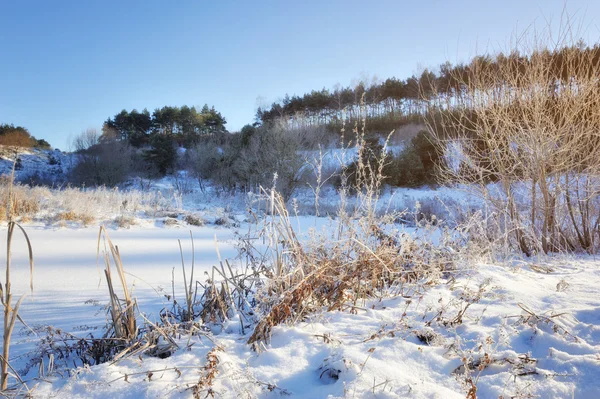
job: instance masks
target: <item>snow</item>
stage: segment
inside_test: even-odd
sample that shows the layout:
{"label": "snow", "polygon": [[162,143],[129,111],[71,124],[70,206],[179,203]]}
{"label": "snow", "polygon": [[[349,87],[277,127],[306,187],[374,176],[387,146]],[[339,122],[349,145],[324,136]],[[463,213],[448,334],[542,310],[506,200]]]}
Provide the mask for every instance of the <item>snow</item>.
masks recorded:
{"label": "snow", "polygon": [[[304,398],[465,398],[473,378],[479,398],[541,397],[546,398],[600,398],[600,260],[592,256],[562,255],[491,263],[486,259],[461,266],[457,273],[411,297],[399,295],[370,300],[344,311],[320,312],[295,324],[274,326],[272,340],[257,353],[246,342],[252,330],[241,332],[238,318],[194,336],[183,335],[176,340],[180,348],[165,360],[145,355],[89,367],[81,367],[39,378],[37,367],[23,375],[36,398],[191,398],[191,389],[200,379],[210,350],[218,356],[219,364],[213,387],[215,397]],[[172,176],[154,183],[176,212],[177,224],[165,225],[162,218],[144,217],[141,211],[133,215],[137,223],[125,230],[107,223],[110,238],[119,248],[127,276],[141,311],[152,321],[158,321],[158,312],[168,304],[165,294],[171,294],[172,275],[176,298],[183,298],[183,280],[178,240],[182,242],[185,265],[191,267],[190,230],[194,236],[196,276],[201,282],[219,260],[216,250],[236,268],[241,268],[237,254],[238,234],[244,234],[251,226],[244,209],[254,196],[217,196],[212,191],[181,194],[178,200]],[[19,315],[39,334],[41,326],[50,325],[81,336],[90,333],[100,335],[107,319],[102,306],[108,302],[107,286],[95,263],[98,227],[58,226],[37,220],[24,224],[33,246],[35,262],[34,291],[25,299]],[[414,209],[416,202],[438,201],[464,207],[478,205],[476,200],[455,189],[419,189],[386,190],[381,199],[383,208]],[[307,211],[291,220],[303,240],[312,230],[329,231],[336,220],[310,215],[313,198],[308,191],[300,191],[296,199]],[[13,244],[12,288],[16,298],[29,291],[27,262],[24,239],[17,235]],[[40,339],[19,324],[11,350],[11,365],[22,371]],[[185,225],[181,219],[189,213],[201,216],[208,223],[203,226]],[[489,366],[465,373],[464,363],[476,364],[488,354]],[[336,192],[325,190],[322,207],[336,206]],[[459,323],[448,323],[472,300]],[[226,227],[214,223],[223,216],[234,221]],[[405,226],[404,233],[425,234],[422,230]],[[106,213],[96,223],[111,219],[114,215]],[[6,227],[1,227],[0,236],[6,235]]]}
{"label": "snow", "polygon": [[[355,146],[347,148],[332,148],[317,150],[303,150],[298,152],[302,159],[306,161],[308,165],[316,165],[322,162],[322,167],[324,171],[339,170],[342,165],[346,166],[356,160],[358,155],[358,150]],[[385,150],[396,156],[400,154],[405,147],[405,143],[398,145],[388,145]],[[382,140],[381,144],[382,146],[385,144]]]}
{"label": "snow", "polygon": [[0,174],[10,174],[17,154],[20,161],[20,165],[15,172],[17,179],[24,179],[35,174],[56,179],[63,177],[72,166],[75,160],[72,154],[64,153],[57,149],[54,150],[30,149],[19,147],[14,147],[0,146]]}
{"label": "snow", "polygon": [[[552,262],[555,272],[543,276],[524,265],[508,268],[504,266],[482,265],[476,272],[463,276],[455,285],[473,285],[492,278],[493,288],[487,298],[472,308],[464,324],[456,328],[434,329],[439,336],[434,343],[427,345],[419,340],[414,332],[435,314],[440,305],[452,300],[460,290],[437,288],[428,292],[418,304],[408,305],[406,299],[399,297],[369,302],[355,314],[348,312],[323,313],[297,325],[276,327],[271,342],[263,353],[252,352],[235,325],[210,339],[201,336],[192,338],[193,346],[187,350],[182,342],[182,349],[168,359],[144,358],[80,369],[70,377],[39,385],[37,393],[40,397],[101,398],[106,396],[125,398],[150,397],[189,397],[188,385],[196,383],[207,352],[216,344],[224,349],[219,353],[221,369],[215,384],[217,397],[280,397],[283,390],[296,398],[344,397],[413,398],[464,398],[465,394],[459,378],[452,373],[462,364],[459,357],[482,345],[496,358],[517,359],[521,353],[537,359],[534,376],[515,377],[506,364],[493,365],[483,372],[477,384],[479,397],[512,397],[529,393],[544,397],[567,398],[597,398],[600,394],[599,379],[600,314],[596,289],[600,279],[599,263],[591,257],[567,262],[563,260]],[[563,322],[580,342],[571,342],[545,325],[532,327],[517,323],[513,317],[523,314],[519,302],[541,314],[569,312]],[[569,289],[556,293],[556,284],[567,275],[571,277]],[[262,381],[278,388],[271,392],[255,381]],[[458,356],[447,348],[453,343],[461,348]],[[154,370],[152,380],[148,381],[146,370]],[[411,330],[403,324],[410,319]],[[179,368],[181,377],[172,368]]]}
{"label": "snow", "polygon": [[[77,330],[82,333],[94,331],[85,327],[102,327],[106,320],[104,314],[94,302],[106,303],[107,297],[106,283],[97,266],[96,256],[98,228],[56,229],[30,225],[26,228],[35,253],[34,292],[27,297],[20,310],[20,315],[31,326],[51,325],[71,332]],[[193,235],[197,255],[195,264],[198,275],[211,269],[216,263],[216,244],[223,256],[232,257],[237,253],[231,242],[232,233],[230,229],[210,227],[161,228],[133,226],[129,229],[109,230],[110,237],[119,246],[128,276],[128,284],[134,287],[135,296],[150,318],[156,321],[159,311],[167,305],[163,294],[170,294],[173,268],[175,277],[176,297],[183,297],[183,285],[178,240],[182,241],[185,263],[191,267],[190,230]],[[20,235],[15,235],[13,246],[12,290],[16,297],[29,292],[29,276],[27,252],[24,240]],[[32,336],[24,336],[13,343],[12,356],[19,357],[34,349]],[[5,234],[7,229],[3,227],[0,231]],[[23,329],[24,335],[29,330]]]}

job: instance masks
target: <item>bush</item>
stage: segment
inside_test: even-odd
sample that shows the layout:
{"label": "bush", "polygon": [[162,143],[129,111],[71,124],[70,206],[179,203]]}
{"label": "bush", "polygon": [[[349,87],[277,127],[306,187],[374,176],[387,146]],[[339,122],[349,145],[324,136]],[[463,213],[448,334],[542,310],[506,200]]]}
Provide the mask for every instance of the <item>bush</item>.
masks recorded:
{"label": "bush", "polygon": [[131,167],[131,152],[127,144],[115,141],[110,143],[100,144],[96,144],[89,148],[78,153],[78,159],[77,163],[71,171],[69,179],[74,185],[99,186],[103,185],[110,186],[114,186],[123,182],[128,178]]}
{"label": "bush", "polygon": [[414,148],[410,147],[402,151],[393,161],[389,168],[390,177],[389,182],[392,185],[400,187],[418,187],[426,184],[425,169],[420,158]]}
{"label": "bush", "polygon": [[0,145],[12,146],[27,147],[32,147],[33,145],[32,139],[30,135],[26,132],[14,130],[6,133],[0,136]]}
{"label": "bush", "polygon": [[423,130],[418,133],[411,141],[392,161],[386,168],[385,172],[388,177],[387,182],[392,185],[400,187],[417,187],[436,183],[436,169],[442,161],[439,152],[433,143],[432,137],[428,132]]}
{"label": "bush", "polygon": [[189,225],[196,226],[204,226],[206,223],[206,221],[200,217],[192,214],[189,214],[184,217],[184,221]]}
{"label": "bush", "polygon": [[117,216],[114,220],[115,225],[119,228],[130,228],[131,226],[136,224],[136,219],[133,217],[121,215]]}
{"label": "bush", "polygon": [[27,148],[34,147],[44,149],[50,149],[51,147],[47,141],[42,139],[38,140],[33,136],[30,133],[26,128],[19,126],[15,126],[11,124],[0,124],[0,145],[10,146],[27,147]]}
{"label": "bush", "polygon": [[240,134],[232,135],[227,142],[207,141],[199,145],[192,151],[186,154],[188,169],[199,181],[202,188],[205,181],[209,179],[215,184],[225,190],[232,191],[241,190],[258,192],[260,187],[272,187],[275,181],[276,187],[286,199],[290,198],[299,183],[302,160],[298,153],[299,145],[299,138],[279,126],[266,125],[256,128],[247,125]]}
{"label": "bush", "polygon": [[51,149],[51,147],[50,143],[43,139],[37,139],[34,145],[36,148],[47,149]]}
{"label": "bush", "polygon": [[64,182],[64,176],[45,172],[35,171],[33,174],[16,179],[19,183],[26,184],[32,187],[42,186],[43,187],[52,187],[56,185]]}
{"label": "bush", "polygon": [[55,165],[59,165],[61,164],[60,159],[55,158],[53,155],[49,155],[48,160],[48,164],[52,166]]}
{"label": "bush", "polygon": [[[494,227],[497,241],[508,243],[528,256],[543,253],[584,250],[592,254],[600,249],[600,147],[598,137],[600,129],[600,87],[598,83],[600,61],[596,47],[590,48],[566,35],[557,42],[548,29],[544,32],[532,32],[511,49],[509,54],[485,55],[474,59],[468,67],[469,76],[453,76],[460,90],[460,100],[449,108],[447,99],[430,101],[432,113],[437,112],[438,120],[428,120],[429,129],[444,148],[459,147],[455,155],[460,166],[441,169],[446,182],[468,185],[478,197],[484,199],[489,210],[489,225]],[[573,27],[568,25],[559,27],[566,32]]]}

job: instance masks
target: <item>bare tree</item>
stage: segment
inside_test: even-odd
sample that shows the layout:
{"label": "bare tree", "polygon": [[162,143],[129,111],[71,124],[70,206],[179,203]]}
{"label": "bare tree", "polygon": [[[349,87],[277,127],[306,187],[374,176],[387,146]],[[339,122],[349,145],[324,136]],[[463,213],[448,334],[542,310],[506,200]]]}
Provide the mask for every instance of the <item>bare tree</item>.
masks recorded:
{"label": "bare tree", "polygon": [[73,139],[73,147],[77,152],[89,149],[90,148],[99,143],[100,136],[96,129],[92,128],[88,128]]}
{"label": "bare tree", "polygon": [[100,136],[95,129],[88,129],[73,139],[73,146],[77,154],[77,162],[71,170],[70,179],[75,185],[98,186],[102,185],[113,186],[120,183],[127,178],[132,168],[132,152],[126,143],[118,141],[100,141]]}
{"label": "bare tree", "polygon": [[429,103],[431,113],[427,125],[442,150],[454,149],[455,167],[444,167],[441,171],[447,182],[462,183],[474,188],[490,207],[491,214],[506,237],[526,254],[582,249],[591,252],[598,250],[600,214],[600,61],[598,47],[587,48],[573,38],[571,24],[567,21],[558,37],[552,37],[549,30],[542,32],[534,31],[517,43],[504,55],[475,57],[466,76],[454,76],[460,88],[453,97],[435,96]]}

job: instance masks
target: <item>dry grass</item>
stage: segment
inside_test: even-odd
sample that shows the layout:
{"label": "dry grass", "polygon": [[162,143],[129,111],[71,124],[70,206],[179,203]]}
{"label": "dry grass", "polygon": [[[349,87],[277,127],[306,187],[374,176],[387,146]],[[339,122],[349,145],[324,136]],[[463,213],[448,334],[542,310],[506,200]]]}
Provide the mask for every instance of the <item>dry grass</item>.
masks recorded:
{"label": "dry grass", "polygon": [[25,218],[31,220],[40,210],[40,206],[41,200],[39,196],[32,196],[18,184],[13,184],[10,179],[3,176],[0,180],[0,220],[4,221],[8,220],[8,211],[9,207],[12,218]]}
{"label": "dry grass", "polygon": [[[110,296],[110,312],[112,321],[112,325],[116,338],[131,341],[138,335],[135,312],[135,301],[132,297],[131,292],[126,282],[126,278],[118,247],[113,244],[106,229],[103,225],[99,231],[98,238],[97,253],[97,257],[100,258],[100,250],[103,237],[104,249],[104,254],[103,258],[105,267],[104,273],[106,278]],[[121,285],[123,299],[119,298],[113,282],[111,263],[113,264]]]}
{"label": "dry grass", "polygon": [[220,347],[216,346],[208,352],[206,356],[206,363],[202,370],[200,379],[197,384],[196,384],[191,387],[193,396],[194,399],[198,399],[211,397],[215,397],[215,392],[213,389],[214,382],[218,373],[218,366],[220,362],[217,353],[224,350]]}
{"label": "dry grass", "polygon": [[187,278],[182,245],[180,240],[178,240],[180,251],[184,284],[186,309],[182,314],[182,321],[189,322],[194,320],[194,306],[196,302],[197,288],[194,278],[195,260],[195,250],[193,236],[192,232],[190,230],[192,261],[189,282]]}
{"label": "dry grass", "polygon": [[16,371],[10,366],[9,357],[11,339],[17,319],[23,322],[18,313],[21,304],[26,295],[24,293],[13,306],[13,294],[11,288],[11,249],[15,228],[22,232],[26,241],[29,253],[30,275],[30,288],[33,292],[33,276],[34,264],[32,247],[28,236],[24,229],[14,221],[15,213],[19,210],[12,207],[15,205],[23,203],[16,199],[13,189],[14,173],[14,164],[13,169],[8,185],[8,194],[6,198],[6,217],[8,221],[6,267],[5,271],[6,275],[6,279],[4,285],[0,284],[0,300],[4,309],[3,332],[3,344],[2,357],[0,360],[0,391],[6,392],[8,385],[8,380],[10,376],[18,380],[22,386],[29,390]]}
{"label": "dry grass", "polygon": [[132,217],[128,216],[120,215],[114,219],[114,223],[120,228],[129,228],[134,225],[136,224],[136,219]]}
{"label": "dry grass", "polygon": [[[263,191],[263,197],[270,208],[260,231],[251,233],[267,244],[267,248],[257,249],[249,238],[243,251],[254,269],[262,278],[254,297],[258,303],[257,310],[261,317],[248,341],[256,349],[269,340],[272,327],[284,323],[293,323],[304,319],[314,312],[360,308],[368,298],[379,298],[389,295],[411,295],[421,290],[425,285],[433,284],[445,274],[455,269],[456,254],[448,250],[447,241],[453,239],[446,233],[437,241],[426,233],[416,238],[400,233],[394,223],[406,216],[403,212],[390,211],[382,214],[378,213],[385,158],[385,146],[375,165],[361,162],[361,154],[366,150],[364,119],[362,128],[355,126],[353,130],[359,160],[355,186],[350,187],[343,175],[340,193],[340,206],[333,225],[326,232],[314,235],[308,240],[298,238],[293,221],[281,196],[273,189]],[[348,206],[349,192],[356,193],[352,206]],[[424,226],[428,223],[424,220],[416,220]]]}
{"label": "dry grass", "polygon": [[81,224],[84,226],[88,226],[92,224],[95,220],[95,219],[92,215],[88,214],[77,213],[72,211],[67,211],[65,212],[60,212],[54,215],[52,219],[54,223],[65,224],[65,222],[76,222]]}
{"label": "dry grass", "polygon": [[0,220],[6,220],[6,211],[9,207],[8,200],[8,192],[12,193],[10,197],[10,206],[13,217],[22,222],[37,220],[63,224],[70,222],[80,223],[85,226],[91,225],[96,221],[102,222],[115,220],[115,215],[121,215],[123,223],[127,224],[127,218],[132,218],[139,214],[144,214],[153,217],[161,212],[165,212],[173,208],[174,199],[164,195],[160,191],[150,192],[142,192],[137,190],[123,191],[102,187],[87,189],[68,187],[59,188],[35,187],[19,184],[11,185],[8,179],[0,177]]}
{"label": "dry grass", "polygon": [[291,220],[280,197],[275,193],[270,193],[274,203],[274,216],[264,226],[263,233],[270,246],[267,251],[267,257],[258,259],[258,263],[270,265],[262,271],[267,278],[256,294],[262,316],[248,342],[252,344],[268,341],[272,327],[282,323],[301,321],[316,310],[343,310],[362,306],[367,299],[411,292],[416,284],[431,284],[441,277],[443,273],[453,270],[455,257],[443,247],[423,238],[415,239],[407,235],[401,235],[389,228],[394,219],[389,217],[377,218],[367,215],[339,219],[334,232],[314,236],[309,242],[303,242],[297,237]]}

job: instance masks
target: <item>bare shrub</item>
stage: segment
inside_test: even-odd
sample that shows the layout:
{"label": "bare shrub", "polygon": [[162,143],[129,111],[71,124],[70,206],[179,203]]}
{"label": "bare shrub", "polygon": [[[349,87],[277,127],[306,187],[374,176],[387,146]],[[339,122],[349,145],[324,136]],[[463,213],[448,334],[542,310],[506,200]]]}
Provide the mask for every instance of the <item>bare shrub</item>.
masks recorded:
{"label": "bare shrub", "polygon": [[10,146],[25,147],[32,147],[35,145],[35,141],[27,132],[18,130],[14,130],[0,135],[0,145]]}
{"label": "bare shrub", "polygon": [[87,129],[74,138],[72,144],[76,152],[84,151],[90,148],[99,144],[101,135],[97,131],[96,129],[91,128]]}
{"label": "bare shrub", "polygon": [[184,168],[187,169],[190,175],[197,179],[199,186],[203,192],[206,188],[206,183],[211,179],[216,178],[218,172],[219,164],[223,157],[222,150],[215,142],[205,141],[193,148],[187,150],[184,157]]}
{"label": "bare shrub", "polygon": [[194,181],[191,181],[185,173],[175,173],[174,176],[173,187],[177,195],[181,196],[192,193],[194,190],[192,186]]}
{"label": "bare shrub", "polygon": [[132,217],[128,216],[121,215],[117,217],[116,217],[114,221],[115,224],[120,228],[130,228],[131,226],[136,224],[136,219]]}
{"label": "bare shrub", "polygon": [[290,198],[299,184],[302,167],[302,159],[298,152],[300,148],[300,138],[277,124],[269,124],[255,128],[250,126],[246,127],[242,133],[233,136],[227,143],[207,142],[202,143],[188,155],[188,168],[198,180],[201,189],[205,189],[205,181],[210,180],[218,187],[231,192],[247,192],[251,191],[258,192],[261,186],[271,186],[273,182],[286,199]]}
{"label": "bare shrub", "polygon": [[270,186],[274,182],[278,191],[283,195],[286,200],[290,198],[298,185],[302,161],[298,153],[300,145],[297,137],[277,125],[273,126],[268,125],[258,128],[249,139],[247,145],[242,146],[233,166],[234,172],[238,179],[245,183],[247,188],[256,190],[260,187]]}
{"label": "bare shrub", "polygon": [[126,143],[118,141],[111,141],[99,142],[99,136],[96,131],[92,129],[88,129],[74,139],[74,145],[77,150],[78,159],[70,174],[70,181],[76,185],[95,186],[107,185],[108,186],[114,186],[124,181],[128,176],[131,170],[132,152]]}
{"label": "bare shrub", "polygon": [[320,124],[316,124],[307,123],[300,114],[296,114],[292,119],[284,118],[278,118],[272,122],[274,127],[279,130],[285,131],[287,136],[296,138],[300,149],[307,150],[312,150],[316,149],[320,146],[326,148],[336,144],[339,140],[338,133],[326,125]]}
{"label": "bare shrub", "polygon": [[436,96],[430,103],[429,129],[443,151],[454,147],[454,157],[458,159],[458,166],[440,168],[446,182],[467,184],[486,202],[489,213],[510,246],[519,248],[525,255],[582,249],[590,253],[598,250],[600,239],[600,158],[600,87],[597,80],[600,73],[598,46],[591,48],[573,40],[571,24],[563,24],[557,37],[551,37],[550,29],[542,32],[526,32],[525,38],[513,45],[505,54],[485,55],[474,59],[463,76],[454,76],[456,89],[453,96]]}
{"label": "bare shrub", "polygon": [[202,218],[198,216],[191,214],[189,214],[184,217],[184,221],[189,225],[198,226],[204,226],[207,222]]}

